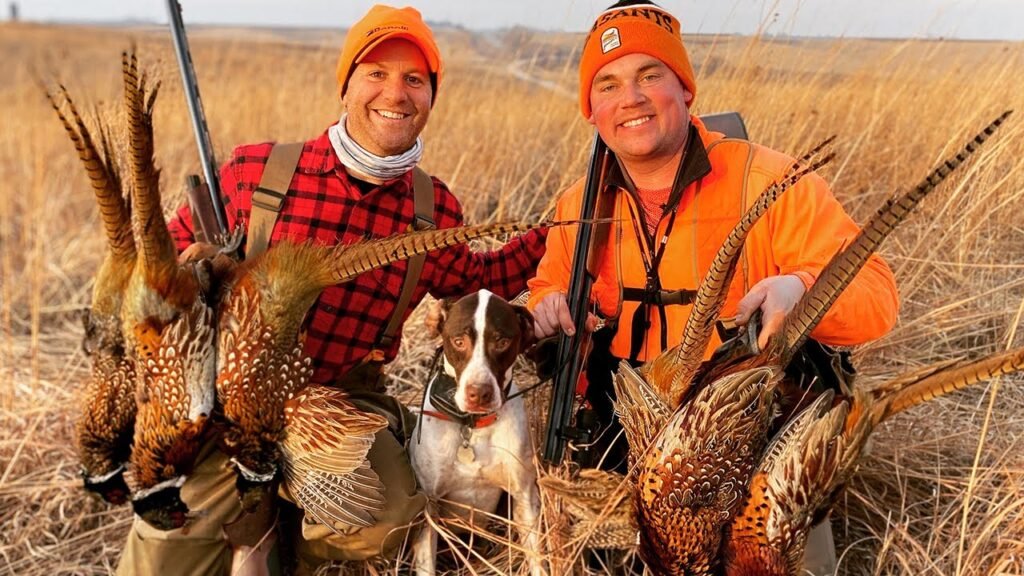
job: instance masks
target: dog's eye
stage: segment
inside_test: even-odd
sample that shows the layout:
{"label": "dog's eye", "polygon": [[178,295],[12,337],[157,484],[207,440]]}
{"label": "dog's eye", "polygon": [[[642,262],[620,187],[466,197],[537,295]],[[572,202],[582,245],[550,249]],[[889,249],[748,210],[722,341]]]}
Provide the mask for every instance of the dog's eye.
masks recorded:
{"label": "dog's eye", "polygon": [[511,338],[502,337],[496,339],[493,345],[494,349],[498,352],[502,352],[508,349],[511,344]]}
{"label": "dog's eye", "polygon": [[468,339],[464,336],[455,336],[451,341],[453,346],[456,350],[463,351],[468,347]]}

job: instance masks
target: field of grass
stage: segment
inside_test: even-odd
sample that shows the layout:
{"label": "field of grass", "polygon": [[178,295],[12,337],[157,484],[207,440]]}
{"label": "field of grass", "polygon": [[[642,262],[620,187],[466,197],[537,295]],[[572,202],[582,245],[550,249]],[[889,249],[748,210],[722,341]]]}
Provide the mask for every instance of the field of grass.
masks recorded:
{"label": "field of grass", "polygon": [[[915,184],[936,163],[1003,110],[1016,107],[1018,114],[971,162],[927,201],[881,250],[896,272],[903,305],[899,324],[889,336],[855,352],[862,379],[876,379],[942,359],[988,353],[1024,343],[1024,216],[1024,45],[1004,43],[791,40],[699,37],[688,40],[699,83],[697,113],[739,110],[755,140],[793,154],[828,135],[838,134],[838,158],[822,172],[848,210],[861,222],[892,192]],[[120,51],[135,41],[141,59],[163,82],[155,120],[156,146],[167,210],[181,203],[184,176],[199,166],[168,34],[158,29],[110,29],[0,24],[0,312],[0,575],[105,574],[112,570],[131,519],[129,510],[96,503],[81,490],[72,438],[77,396],[88,370],[78,313],[89,301],[91,279],[104,245],[91,191],[72,148],[35,80],[63,81],[85,109],[120,113]],[[915,408],[882,428],[833,518],[844,574],[922,574],[997,575],[1024,572],[1024,382],[1016,376]],[[547,215],[559,190],[583,174],[591,130],[578,113],[574,59],[580,36],[513,31],[482,36],[450,28],[439,33],[448,71],[427,130],[424,167],[451,185],[473,223]],[[291,141],[316,136],[339,116],[334,74],[340,32],[200,29],[193,33],[193,53],[218,159],[226,160],[235,144],[267,140]],[[432,344],[419,334],[420,313],[407,328],[402,358],[391,368],[401,398],[415,402]]]}

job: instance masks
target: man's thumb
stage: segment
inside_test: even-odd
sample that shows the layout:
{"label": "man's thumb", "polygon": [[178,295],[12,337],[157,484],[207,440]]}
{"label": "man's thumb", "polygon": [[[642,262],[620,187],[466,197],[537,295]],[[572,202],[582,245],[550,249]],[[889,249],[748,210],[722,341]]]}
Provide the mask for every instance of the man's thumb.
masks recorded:
{"label": "man's thumb", "polygon": [[741,299],[738,303],[735,317],[738,324],[746,324],[749,320],[752,314],[760,307],[763,302],[765,297],[764,293],[758,290],[752,290]]}
{"label": "man's thumb", "polygon": [[558,307],[558,319],[561,327],[565,333],[571,336],[575,334],[575,327],[569,310],[567,305],[563,300]]}

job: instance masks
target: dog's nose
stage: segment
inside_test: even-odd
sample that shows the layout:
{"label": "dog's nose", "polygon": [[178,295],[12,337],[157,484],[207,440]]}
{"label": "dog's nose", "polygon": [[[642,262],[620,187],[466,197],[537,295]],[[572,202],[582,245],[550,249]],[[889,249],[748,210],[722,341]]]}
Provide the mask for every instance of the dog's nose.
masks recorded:
{"label": "dog's nose", "polygon": [[472,405],[483,406],[489,405],[493,399],[493,388],[488,385],[472,385],[467,387],[466,396],[468,403]]}

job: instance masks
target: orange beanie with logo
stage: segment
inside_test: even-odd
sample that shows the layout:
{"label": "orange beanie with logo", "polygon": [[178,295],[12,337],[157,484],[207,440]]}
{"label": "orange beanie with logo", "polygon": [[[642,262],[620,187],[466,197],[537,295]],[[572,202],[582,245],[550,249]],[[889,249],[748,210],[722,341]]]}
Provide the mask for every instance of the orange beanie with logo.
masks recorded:
{"label": "orange beanie with logo", "polygon": [[432,104],[436,99],[436,94],[441,81],[443,67],[440,53],[430,29],[423,20],[419,11],[412,7],[396,8],[385,5],[374,5],[362,19],[352,25],[346,36],[338,62],[337,73],[339,93],[343,98],[350,77],[356,66],[377,46],[386,40],[399,38],[408,40],[415,44],[424,55],[430,71],[433,91]]}
{"label": "orange beanie with logo", "polygon": [[628,54],[643,53],[659,59],[672,69],[685,87],[695,96],[697,92],[693,70],[681,36],[679,21],[660,7],[647,3],[610,9],[599,15],[585,41],[580,64],[580,79],[579,88],[581,112],[588,119],[591,115],[590,93],[593,81],[599,70],[608,63]]}

